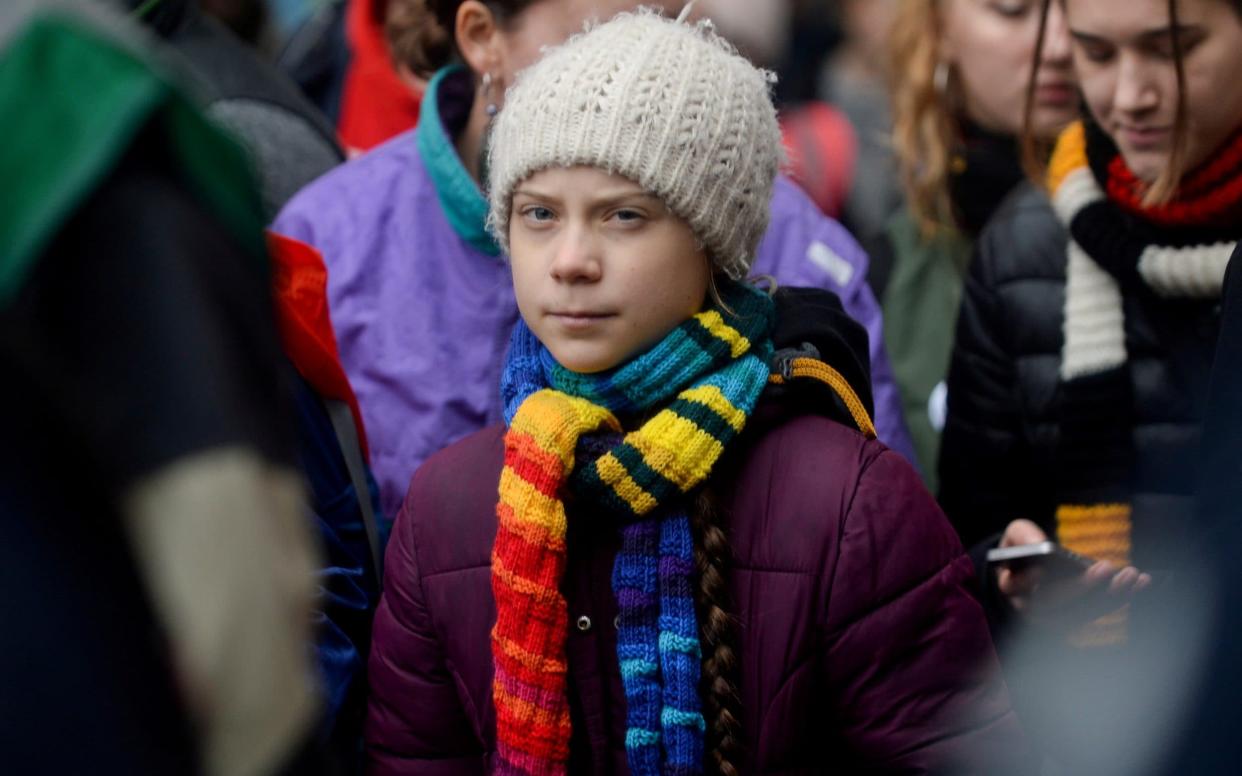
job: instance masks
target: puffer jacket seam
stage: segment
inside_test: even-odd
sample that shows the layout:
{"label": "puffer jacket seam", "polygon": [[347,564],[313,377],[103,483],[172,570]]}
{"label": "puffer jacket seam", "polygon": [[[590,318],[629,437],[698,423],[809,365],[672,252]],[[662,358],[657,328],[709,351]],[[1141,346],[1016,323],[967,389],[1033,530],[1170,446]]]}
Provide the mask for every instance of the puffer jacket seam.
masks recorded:
{"label": "puffer jacket seam", "polygon": [[803,576],[816,577],[820,575],[814,571],[806,570],[786,570],[770,568],[735,565],[732,570],[735,572],[762,573]]}
{"label": "puffer jacket seam", "polygon": [[[827,615],[833,595],[836,589],[836,575],[839,568],[841,555],[843,551],[843,539],[849,518],[862,481],[873,463],[887,450],[872,456],[868,460],[861,461],[857,475],[854,479],[852,490],[836,527],[837,531],[835,552],[833,557],[832,576],[829,590],[823,608],[823,616]],[[819,623],[820,636],[816,641],[815,647],[817,651],[824,649],[831,640],[831,634],[825,629],[828,624],[826,620]]]}
{"label": "puffer jacket seam", "polygon": [[421,576],[420,581],[420,587],[422,581],[433,579],[438,577],[483,569],[490,569],[490,564],[473,564],[471,565],[458,567],[450,569],[446,569],[427,574]]}
{"label": "puffer jacket seam", "polygon": [[[905,758],[920,751],[932,748],[945,741],[962,735],[962,730],[945,730],[941,735],[931,738],[916,745],[892,754],[879,762],[875,763],[875,766],[883,766]],[[971,730],[982,730],[1002,723],[1011,718],[1016,718],[1016,714],[1012,708],[1005,708],[989,719],[981,722]]]}
{"label": "puffer jacket seam", "polygon": [[[411,527],[412,551],[416,556],[415,561],[421,571],[416,576],[419,595],[441,647],[445,669],[453,679],[455,694],[468,716],[475,724],[472,726],[476,741],[482,751],[486,752],[488,748],[482,733],[481,725],[482,719],[469,693],[465,691],[466,685],[464,678],[453,662],[443,650],[443,646],[446,642],[445,636],[448,631],[438,615],[427,604],[428,599],[426,594],[425,581],[444,572],[428,575],[421,573],[423,565],[419,556],[421,547],[426,546],[419,539],[424,527],[421,521],[415,519]],[[406,511],[406,518],[413,518],[413,511]]]}
{"label": "puffer jacket seam", "polygon": [[937,582],[952,571],[952,567],[963,559],[969,560],[968,556],[963,552],[937,568],[929,575],[919,579],[913,584],[903,589],[894,595],[878,603],[858,616],[841,624],[833,630],[828,641],[837,641],[844,632],[859,625],[872,616],[892,606],[902,599],[914,593],[927,586]]}
{"label": "puffer jacket seam", "polygon": [[[864,455],[860,455],[861,460],[857,475],[854,479],[853,486],[840,520],[837,525],[836,547],[833,557],[833,579],[840,562],[845,526],[861,483],[870,466],[888,450],[884,450],[877,454],[870,455],[869,459]],[[831,641],[828,634],[824,631],[825,622],[820,622],[818,629],[819,634],[805,658],[790,667],[777,686],[777,691],[771,695],[774,702],[803,667],[807,663],[815,660]],[[770,702],[757,719],[761,730],[772,706]],[[823,604],[823,612],[828,612],[828,605],[836,585],[832,585]],[[809,576],[822,577],[823,568],[819,574],[805,574]],[[865,445],[859,452],[865,454],[866,449]]]}

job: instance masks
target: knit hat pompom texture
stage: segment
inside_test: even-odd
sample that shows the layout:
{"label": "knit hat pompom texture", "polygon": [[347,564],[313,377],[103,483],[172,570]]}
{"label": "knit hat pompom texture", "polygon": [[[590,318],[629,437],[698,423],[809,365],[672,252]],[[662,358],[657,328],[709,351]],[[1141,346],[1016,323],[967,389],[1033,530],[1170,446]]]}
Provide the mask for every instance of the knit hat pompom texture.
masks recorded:
{"label": "knit hat pompom texture", "polygon": [[705,22],[690,24],[671,20],[644,9],[590,28],[555,48],[518,76],[494,125],[490,148],[490,225],[501,246],[508,252],[508,227],[514,188],[540,169],[586,165],[628,178],[661,200],[693,230],[718,268],[734,280],[745,277],[768,222],[769,202],[782,157],[780,132],[770,94],[771,75],[753,66]]}

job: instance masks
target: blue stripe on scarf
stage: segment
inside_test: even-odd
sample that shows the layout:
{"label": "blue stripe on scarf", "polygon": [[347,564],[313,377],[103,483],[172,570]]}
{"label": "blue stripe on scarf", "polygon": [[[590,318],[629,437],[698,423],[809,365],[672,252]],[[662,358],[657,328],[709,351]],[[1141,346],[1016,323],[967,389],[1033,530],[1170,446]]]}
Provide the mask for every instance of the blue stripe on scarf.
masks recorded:
{"label": "blue stripe on scarf", "polygon": [[622,679],[627,701],[627,759],[635,775],[659,773],[661,759],[660,734],[660,716],[662,691],[659,671],[660,659],[656,626],[658,619],[659,596],[658,569],[660,540],[659,527],[652,519],[629,524],[623,531],[622,547],[615,560],[612,582],[619,608],[617,644],[617,654],[623,666]]}
{"label": "blue stripe on scarf", "polygon": [[705,728],[698,689],[701,673],[701,655],[693,589],[694,545],[689,518],[683,513],[667,516],[660,524],[658,581],[660,601],[658,620],[660,633],[658,650],[664,683],[660,716],[667,765],[675,769],[701,767],[703,756],[703,732]]}

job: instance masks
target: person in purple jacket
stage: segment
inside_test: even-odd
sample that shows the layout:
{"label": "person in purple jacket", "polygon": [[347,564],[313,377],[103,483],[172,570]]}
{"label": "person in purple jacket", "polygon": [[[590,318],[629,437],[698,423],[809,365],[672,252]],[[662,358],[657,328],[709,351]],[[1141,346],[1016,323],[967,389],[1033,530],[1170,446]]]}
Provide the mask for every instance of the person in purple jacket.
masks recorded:
{"label": "person in purple jacket", "polygon": [[[368,761],[371,774],[451,774],[944,773],[1021,773],[1030,759],[998,669],[982,609],[970,592],[972,565],[910,463],[877,440],[863,400],[843,373],[867,357],[839,358],[833,342],[866,339],[827,291],[781,289],[773,293],[745,280],[765,229],[782,150],[768,79],[707,26],[645,12],[621,14],[558,47],[520,75],[496,124],[489,153],[490,226],[509,254],[519,315],[497,393],[505,423],[476,432],[431,457],[413,478],[391,542],[369,664]],[[809,301],[840,328],[791,335]],[[823,385],[848,411],[798,389]]]}
{"label": "person in purple jacket", "polygon": [[[582,29],[585,20],[638,6],[638,2],[566,0],[401,0],[406,11],[390,34],[397,60],[415,72],[429,77],[419,127],[324,175],[295,196],[274,221],[273,230],[315,246],[329,267],[329,302],[343,363],[362,407],[385,515],[396,514],[411,473],[432,453],[502,417],[496,390],[509,334],[518,316],[507,263],[485,227],[486,202],[479,184],[489,129],[515,73],[537,59],[540,49]],[[755,274],[770,275],[781,285],[818,287],[834,291],[869,333],[878,434],[889,446],[914,460],[883,344],[879,307],[865,282],[867,258],[841,225],[824,216],[792,182],[781,176],[772,191],[770,227],[751,268]]]}

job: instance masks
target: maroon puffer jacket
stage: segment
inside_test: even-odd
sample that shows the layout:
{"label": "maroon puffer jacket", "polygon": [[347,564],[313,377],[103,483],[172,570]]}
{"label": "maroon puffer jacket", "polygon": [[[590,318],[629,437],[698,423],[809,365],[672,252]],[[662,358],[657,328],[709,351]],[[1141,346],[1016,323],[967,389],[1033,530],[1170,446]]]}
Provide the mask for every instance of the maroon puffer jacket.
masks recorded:
{"label": "maroon puffer jacket", "polygon": [[[968,589],[973,571],[953,531],[911,467],[898,454],[825,417],[753,418],[748,428],[769,429],[737,440],[743,454],[728,456],[712,482],[723,505],[734,558],[730,589],[737,620],[745,753],[742,773],[925,773],[954,764],[966,773],[1018,773],[1029,759],[996,662],[982,611]],[[490,552],[496,530],[495,504],[503,450],[503,428],[492,426],[429,458],[414,478],[387,549],[384,593],[376,617],[369,667],[371,694],[366,733],[370,774],[483,774],[496,747],[489,633],[496,616],[490,585]],[[616,527],[570,507],[568,568],[562,588],[570,609],[568,650],[573,730],[571,773],[625,774],[625,701],[618,668],[610,572],[619,541]]]}

